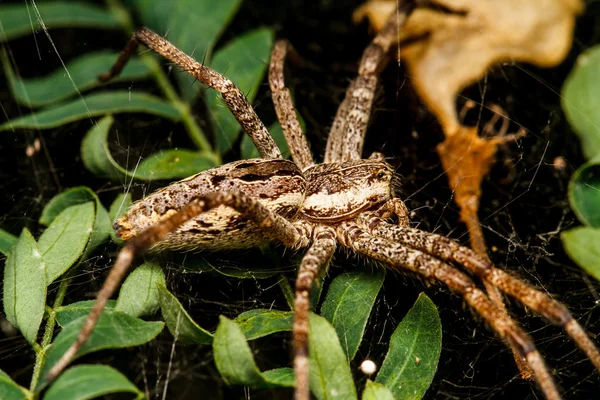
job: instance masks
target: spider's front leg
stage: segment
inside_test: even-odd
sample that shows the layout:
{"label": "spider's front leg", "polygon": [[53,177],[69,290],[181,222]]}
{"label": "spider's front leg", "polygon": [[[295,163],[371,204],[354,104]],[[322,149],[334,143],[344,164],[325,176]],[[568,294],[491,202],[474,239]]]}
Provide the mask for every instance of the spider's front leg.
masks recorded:
{"label": "spider's front leg", "polygon": [[428,279],[436,280],[444,284],[454,292],[460,295],[489,325],[510,347],[515,349],[521,357],[527,360],[529,366],[534,373],[536,380],[547,399],[556,400],[561,398],[557,387],[543,359],[528,334],[524,331],[504,312],[492,303],[485,293],[477,287],[467,275],[448,264],[426,253],[385,238],[373,236],[353,221],[345,221],[338,226],[337,233],[338,240],[345,246],[361,254],[385,263],[391,267],[400,270],[408,271]]}
{"label": "spider's front leg", "polygon": [[47,377],[48,381],[54,380],[74,358],[77,352],[90,336],[108,300],[115,291],[131,264],[134,258],[164,240],[171,234],[175,232],[187,222],[192,220],[204,213],[222,206],[228,207],[236,211],[242,218],[252,222],[257,228],[265,233],[265,241],[278,240],[288,247],[298,248],[307,246],[309,239],[289,221],[277,214],[254,198],[242,192],[213,192],[194,197],[188,204],[131,238],[120,252],[115,263],[98,294],[97,299],[81,329],[75,342],[63,355],[50,371]]}
{"label": "spider's front leg", "polygon": [[600,352],[583,328],[564,305],[553,299],[548,295],[496,267],[486,258],[446,237],[406,226],[396,226],[388,223],[375,213],[361,215],[358,219],[358,223],[374,236],[386,238],[426,253],[445,261],[455,263],[463,267],[469,272],[487,282],[519,301],[555,325],[561,326],[592,362],[600,373]]}

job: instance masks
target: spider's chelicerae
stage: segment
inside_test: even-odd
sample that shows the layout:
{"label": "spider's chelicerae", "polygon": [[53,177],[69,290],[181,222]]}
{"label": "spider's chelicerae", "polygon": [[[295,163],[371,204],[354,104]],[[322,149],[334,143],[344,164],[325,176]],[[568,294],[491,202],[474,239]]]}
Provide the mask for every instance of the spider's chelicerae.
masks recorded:
{"label": "spider's chelicerae", "polygon": [[308,342],[309,293],[316,277],[340,246],[380,262],[395,270],[407,271],[427,279],[439,281],[461,296],[500,338],[525,361],[547,399],[559,399],[560,395],[552,376],[529,336],[475,284],[472,278],[476,278],[514,298],[551,322],[562,327],[600,371],[600,351],[565,307],[544,293],[494,266],[485,258],[445,237],[409,227],[406,207],[394,190],[396,177],[392,168],[378,152],[366,159],[362,158],[363,143],[379,72],[387,62],[389,51],[407,14],[396,14],[363,53],[358,76],[350,84],[335,117],[328,140],[323,164],[316,164],[296,116],[290,93],[284,84],[284,61],[290,48],[286,41],[278,41],[273,50],[270,64],[269,79],[275,109],[291,151],[293,162],[284,160],[274,141],[241,92],[226,78],[180,51],[167,41],[148,29],[142,28],[135,33],[112,70],[101,78],[107,80],[120,72],[139,42],[170,60],[204,84],[219,91],[228,107],[258,148],[262,158],[233,162],[174,183],[135,203],[124,217],[114,223],[118,233],[127,243],[120,253],[76,342],[48,374],[50,379],[56,377],[66,366],[91,333],[107,301],[113,293],[135,257],[149,248],[225,250],[256,247],[273,241],[293,249],[306,251],[299,268],[295,291],[295,316],[293,328],[294,364],[296,379],[295,399],[309,399]]}

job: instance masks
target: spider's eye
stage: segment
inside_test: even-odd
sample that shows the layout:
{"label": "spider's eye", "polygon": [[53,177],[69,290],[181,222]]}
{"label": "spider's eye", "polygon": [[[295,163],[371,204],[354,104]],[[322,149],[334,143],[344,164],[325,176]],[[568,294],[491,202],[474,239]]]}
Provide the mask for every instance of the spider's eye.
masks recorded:
{"label": "spider's eye", "polygon": [[377,178],[381,179],[385,177],[385,175],[386,175],[384,170],[380,170],[377,175]]}

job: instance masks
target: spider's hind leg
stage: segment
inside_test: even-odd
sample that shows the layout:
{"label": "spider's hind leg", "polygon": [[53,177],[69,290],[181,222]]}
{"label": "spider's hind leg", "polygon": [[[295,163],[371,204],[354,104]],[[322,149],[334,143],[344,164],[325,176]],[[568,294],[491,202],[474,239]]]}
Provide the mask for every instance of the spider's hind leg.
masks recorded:
{"label": "spider's hind leg", "polygon": [[262,229],[267,233],[269,238],[282,242],[286,247],[299,248],[307,246],[309,239],[298,228],[281,216],[274,213],[255,199],[241,192],[215,192],[197,197],[173,215],[156,223],[128,241],[118,254],[116,261],[97,296],[96,300],[74,343],[66,351],[48,373],[47,380],[52,381],[60,374],[75,357],[77,352],[89,338],[106,304],[119,285],[135,257],[146,251],[175,231],[184,224],[202,213],[223,205],[227,206],[235,210]]}

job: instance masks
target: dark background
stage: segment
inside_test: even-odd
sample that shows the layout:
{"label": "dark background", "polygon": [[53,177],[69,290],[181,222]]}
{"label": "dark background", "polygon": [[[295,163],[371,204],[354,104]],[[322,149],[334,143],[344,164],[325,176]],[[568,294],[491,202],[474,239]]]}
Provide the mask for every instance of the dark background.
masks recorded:
{"label": "dark background", "polygon": [[[526,138],[499,151],[497,165],[484,183],[480,215],[493,262],[528,280],[567,305],[590,333],[600,332],[596,307],[598,284],[583,274],[563,253],[559,232],[579,224],[567,205],[566,193],[569,176],[583,161],[578,142],[560,110],[559,90],[577,55],[597,41],[596,22],[598,6],[590,7],[578,21],[575,44],[567,60],[558,68],[543,70],[527,65],[500,65],[489,72],[485,89],[486,104],[497,103],[511,115],[511,132],[523,126],[529,131]],[[437,373],[426,399],[541,398],[534,384],[520,379],[511,354],[456,296],[440,285],[427,283],[401,274],[389,273],[378,298],[362,345],[352,366],[360,389],[366,378],[356,369],[365,358],[382,362],[390,334],[423,289],[438,306],[443,325],[443,348]],[[217,44],[216,49],[239,34],[262,25],[275,28],[277,37],[287,38],[313,68],[290,67],[287,82],[294,89],[297,108],[306,121],[308,136],[316,159],[322,157],[328,130],[349,80],[355,76],[360,56],[373,34],[366,23],[352,24],[351,13],[361,2],[345,0],[244,1],[240,11]],[[467,237],[434,148],[442,139],[441,128],[418,100],[402,67],[393,62],[383,73],[364,152],[383,151],[402,176],[404,197],[409,208],[414,211],[413,226],[447,235],[467,245]],[[43,229],[36,222],[47,200],[67,188],[85,184],[97,192],[107,207],[124,189],[123,183],[98,179],[84,169],[79,156],[81,137],[91,124],[86,119],[51,131],[1,132],[0,137],[0,227],[17,235],[25,225],[37,236]],[[161,397],[166,374],[170,370],[168,398],[191,399],[205,393],[206,398],[290,398],[291,390],[248,391],[224,386],[215,369],[209,347],[175,346],[169,333],[162,333],[157,341],[138,348],[101,353],[85,358],[89,362],[112,363],[155,399]],[[287,308],[275,280],[235,279],[207,274],[180,274],[181,255],[166,255],[168,285],[199,324],[213,331],[220,313],[231,317],[256,307]],[[567,398],[596,398],[600,380],[591,365],[561,330],[528,313],[513,301],[509,301],[510,310],[535,340]],[[110,144],[117,159],[123,161],[174,146],[193,148],[181,127],[151,116],[134,114],[117,116],[116,133]],[[57,29],[49,32],[65,62],[87,51],[102,49],[121,50],[129,33],[78,29]],[[44,34],[38,34],[36,43],[31,35],[8,44],[20,74],[25,77],[44,75],[61,66]],[[80,269],[64,303],[93,297],[118,251],[117,245],[105,244]],[[28,386],[35,354],[19,335],[0,339],[0,366],[23,386]],[[293,282],[298,257],[284,253],[277,246],[265,256],[258,252],[209,256],[212,263],[233,266],[276,262]],[[260,369],[291,365],[290,334],[277,334],[251,343]],[[255,101],[256,110],[268,126],[275,119],[266,80]],[[4,79],[0,79],[1,120],[27,113],[12,101]],[[329,272],[329,278],[365,262],[339,252]],[[133,184],[132,191],[135,199],[167,182]],[[467,98],[479,103],[483,87],[476,85],[464,91],[459,108]],[[27,158],[24,150],[37,138],[42,139],[42,152]],[[134,88],[156,94],[160,93],[150,81],[134,82]],[[564,170],[553,167],[553,160],[560,155],[567,162]],[[200,122],[207,119],[201,102],[196,106]],[[477,122],[478,107],[466,117],[469,124]],[[240,154],[229,153],[224,161],[234,161]],[[483,124],[492,114],[483,110]]]}

